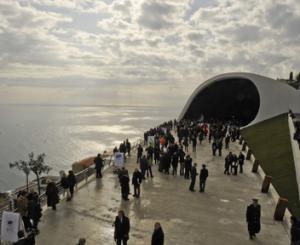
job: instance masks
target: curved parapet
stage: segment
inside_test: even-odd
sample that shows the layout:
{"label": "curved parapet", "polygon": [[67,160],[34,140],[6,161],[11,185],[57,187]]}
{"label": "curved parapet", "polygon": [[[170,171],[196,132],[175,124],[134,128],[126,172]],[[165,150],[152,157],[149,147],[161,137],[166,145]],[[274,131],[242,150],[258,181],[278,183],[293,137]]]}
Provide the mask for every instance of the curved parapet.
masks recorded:
{"label": "curved parapet", "polygon": [[198,119],[202,117],[209,118],[230,119],[234,118],[240,121],[242,126],[256,123],[286,112],[290,109],[296,112],[300,112],[300,91],[283,82],[255,74],[249,73],[228,73],[216,76],[206,81],[199,86],[195,90],[188,100],[179,117],[179,120],[186,118],[193,119]]}

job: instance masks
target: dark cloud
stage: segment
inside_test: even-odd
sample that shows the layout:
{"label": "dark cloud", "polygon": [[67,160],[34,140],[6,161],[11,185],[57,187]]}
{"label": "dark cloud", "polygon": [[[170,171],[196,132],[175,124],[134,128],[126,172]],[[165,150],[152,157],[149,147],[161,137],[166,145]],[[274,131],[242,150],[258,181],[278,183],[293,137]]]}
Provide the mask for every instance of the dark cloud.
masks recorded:
{"label": "dark cloud", "polygon": [[176,9],[174,6],[166,3],[160,2],[155,2],[157,1],[151,2],[146,1],[142,4],[141,9],[141,15],[138,19],[138,23],[142,26],[151,29],[155,30],[166,29],[171,27],[175,24],[168,18],[173,14]]}

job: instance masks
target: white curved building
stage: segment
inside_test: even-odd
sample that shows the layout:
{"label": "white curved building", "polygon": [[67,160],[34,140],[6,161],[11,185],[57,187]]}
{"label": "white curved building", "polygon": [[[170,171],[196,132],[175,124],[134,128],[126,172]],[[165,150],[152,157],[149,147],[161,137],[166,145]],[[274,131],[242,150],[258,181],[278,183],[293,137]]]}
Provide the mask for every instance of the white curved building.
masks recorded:
{"label": "white curved building", "polygon": [[290,108],[294,112],[300,112],[300,91],[291,86],[286,83],[266,77],[250,73],[226,73],[214,77],[206,81],[199,86],[195,90],[188,100],[179,117],[179,120],[186,118],[195,119],[199,119],[202,115],[206,118],[210,118],[229,119],[234,118],[240,121],[242,126],[256,123],[278,115],[283,113],[287,113]]}

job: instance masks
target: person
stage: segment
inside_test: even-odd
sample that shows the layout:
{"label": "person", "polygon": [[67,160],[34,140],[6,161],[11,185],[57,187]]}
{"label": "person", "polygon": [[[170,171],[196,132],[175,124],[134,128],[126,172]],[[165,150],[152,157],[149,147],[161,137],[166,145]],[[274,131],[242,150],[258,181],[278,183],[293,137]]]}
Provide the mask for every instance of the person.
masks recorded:
{"label": "person", "polygon": [[71,170],[70,170],[67,178],[68,180],[70,195],[71,200],[73,197],[74,192],[74,188],[77,182],[76,178],[73,171]]}
{"label": "person", "polygon": [[42,218],[42,209],[40,204],[38,198],[36,198],[32,195],[33,196],[28,195],[27,197],[28,201],[28,217],[31,221],[32,219],[32,228],[35,229],[36,232],[39,232],[38,227],[38,221],[39,223],[41,216]]}
{"label": "person", "polygon": [[217,146],[219,156],[222,156],[222,150],[223,146],[222,139],[223,138],[219,139],[216,145],[216,148]]}
{"label": "person", "polygon": [[158,146],[154,148],[154,158],[155,166],[160,160],[160,151],[159,146]]}
{"label": "person", "polygon": [[125,143],[126,145],[126,150],[128,154],[129,158],[131,155],[131,144],[127,138]]}
{"label": "person", "polygon": [[47,202],[47,206],[49,207],[51,206],[53,210],[56,210],[56,203],[57,205],[59,201],[59,197],[58,193],[59,193],[58,189],[53,181],[49,181],[46,188]]}
{"label": "person", "polygon": [[206,169],[206,165],[204,164],[203,163],[202,168],[200,172],[200,191],[198,192],[204,192],[205,190],[205,186],[206,180],[208,176],[208,170]]}
{"label": "person", "polygon": [[147,179],[149,176],[149,174],[151,178],[153,178],[152,167],[152,160],[148,158],[147,159],[148,166],[146,170],[147,175]]}
{"label": "person", "polygon": [[148,170],[149,163],[148,165],[148,160],[147,160],[145,155],[144,154],[140,161],[140,167],[142,174],[142,178],[145,179],[145,175],[147,168]]}
{"label": "person", "polygon": [[162,229],[161,224],[158,222],[156,222],[154,226],[154,230],[152,235],[151,244],[152,245],[163,245],[164,243],[164,233]]}
{"label": "person", "polygon": [[230,137],[230,136],[228,133],[225,138],[225,149],[229,149]]}
{"label": "person", "polygon": [[187,156],[184,163],[185,168],[185,172],[184,173],[185,179],[189,179],[189,177],[192,167],[192,158],[190,158],[190,155],[187,155]]}
{"label": "person", "polygon": [[230,175],[229,169],[232,163],[232,154],[230,151],[229,153],[225,158],[225,167],[224,174]]}
{"label": "person", "polygon": [[195,183],[196,179],[197,174],[198,175],[196,167],[197,165],[195,162],[191,170],[191,183],[189,189],[189,190],[193,192],[195,191],[194,188]]}
{"label": "person", "polygon": [[212,147],[212,151],[214,157],[216,154],[217,147],[217,143],[214,141],[213,140]]}
{"label": "person", "polygon": [[129,181],[128,170],[125,170],[123,175],[121,176],[120,180],[121,188],[121,192],[123,200],[124,200],[128,201],[129,199],[128,200],[129,190]]}
{"label": "person", "polygon": [[261,228],[260,220],[261,212],[261,207],[258,203],[258,199],[254,198],[253,199],[253,203],[248,206],[247,208],[246,217],[248,225],[249,238],[252,240],[255,236],[256,238],[256,233],[260,233],[259,232]]}
{"label": "person", "polygon": [[180,145],[179,151],[179,155],[180,169],[180,176],[183,176],[184,174],[184,163],[185,153]]}
{"label": "person", "polygon": [[291,226],[292,224],[290,232],[291,236],[291,245],[300,245],[300,226],[299,222],[295,216],[291,216]]}
{"label": "person", "polygon": [[[232,154],[232,160],[231,169],[231,173],[236,176],[238,172],[238,156],[237,158],[236,154]],[[233,169],[233,173],[232,171]]]}
{"label": "person", "polygon": [[63,195],[64,197],[66,192],[67,194],[67,200],[68,202],[70,200],[70,196],[69,185],[68,179],[65,172],[63,171],[61,171],[61,180],[60,182],[63,189]]}
{"label": "person", "polygon": [[183,143],[185,149],[184,149],[187,153],[189,149],[189,144],[188,139],[189,138],[185,137]]}
{"label": "person", "polygon": [[20,215],[23,221],[24,225],[26,231],[32,228],[31,221],[30,223],[30,219],[28,216],[28,200],[26,196],[27,196],[27,192],[25,191],[21,191],[18,196],[17,199],[16,203],[17,207],[17,211]]}
{"label": "person", "polygon": [[142,178],[143,180],[141,172],[136,168],[133,174],[132,180],[132,184],[134,187],[134,195],[133,195],[134,197],[139,198],[140,196],[140,185],[142,182]]}
{"label": "person", "polygon": [[15,245],[26,245],[27,241],[26,242],[25,234],[23,230],[19,230],[17,235],[18,237],[18,241],[12,244]]}
{"label": "person", "polygon": [[197,138],[195,135],[193,135],[192,140],[192,146],[193,152],[196,152]]}
{"label": "person", "polygon": [[143,152],[143,146],[142,148],[141,144],[139,144],[137,150],[137,165],[141,160]]}
{"label": "person", "polygon": [[94,160],[96,172],[96,178],[102,178],[102,174],[101,171],[103,167],[103,160],[101,156],[102,155],[98,153],[97,157]]}
{"label": "person", "polygon": [[149,160],[152,164],[153,161],[153,157],[154,151],[152,144],[150,144],[149,147],[146,148],[148,162]]}
{"label": "person", "polygon": [[173,176],[176,175],[177,175],[177,169],[179,160],[179,156],[177,151],[176,150],[173,154],[172,158],[171,162],[172,160],[172,172]]}
{"label": "person", "polygon": [[77,244],[75,245],[85,245],[86,243],[86,239],[84,238],[80,238]]}
{"label": "person", "polygon": [[243,168],[245,157],[243,153],[241,151],[238,157],[239,171],[239,173],[243,173]]}
{"label": "person", "polygon": [[116,242],[117,245],[121,245],[123,242],[123,245],[127,245],[127,241],[129,240],[130,224],[130,221],[128,217],[126,217],[123,210],[119,210],[118,214],[115,219],[114,226],[115,227],[114,234],[114,238]]}
{"label": "person", "polygon": [[35,245],[35,234],[33,232],[29,232],[25,238],[25,234],[23,230],[19,230],[17,235],[18,237],[18,241],[12,244],[15,245]]}

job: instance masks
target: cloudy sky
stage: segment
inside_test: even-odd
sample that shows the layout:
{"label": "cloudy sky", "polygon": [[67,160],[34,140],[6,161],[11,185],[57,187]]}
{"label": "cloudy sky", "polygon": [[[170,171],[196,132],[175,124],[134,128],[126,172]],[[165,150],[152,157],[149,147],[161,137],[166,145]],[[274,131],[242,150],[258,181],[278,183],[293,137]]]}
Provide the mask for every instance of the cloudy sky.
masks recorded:
{"label": "cloudy sky", "polygon": [[190,94],[198,84],[211,77],[220,73],[236,71],[253,72],[272,77],[288,77],[289,70],[300,71],[300,0],[294,0],[77,0],[0,0],[0,103],[82,104],[112,104],[177,105],[182,106]]}

